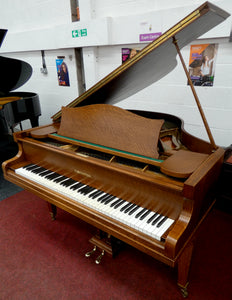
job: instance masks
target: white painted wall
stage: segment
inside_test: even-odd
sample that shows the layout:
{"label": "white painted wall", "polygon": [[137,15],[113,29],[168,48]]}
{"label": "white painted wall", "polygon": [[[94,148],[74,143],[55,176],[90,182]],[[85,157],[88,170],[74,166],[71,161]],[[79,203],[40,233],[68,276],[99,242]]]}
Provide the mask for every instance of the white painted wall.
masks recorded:
{"label": "white painted wall", "polygon": [[[177,57],[178,63],[176,68],[158,82],[117,104],[117,106],[127,109],[133,109],[157,111],[173,114],[183,119],[185,124],[185,129],[196,136],[208,140],[207,135],[193,96],[189,86],[187,86],[187,80],[181,64]],[[232,63],[232,43],[228,43],[228,39],[223,38],[221,39],[215,39],[193,41],[193,44],[215,43],[219,44],[218,54],[216,62],[216,70],[214,83],[214,87],[196,87],[197,94],[200,100],[213,135],[215,140],[218,145],[227,146],[232,143]],[[99,66],[97,76],[97,81],[104,77],[121,63],[121,46],[99,47],[98,52],[98,60]],[[187,65],[190,51],[190,44],[180,51]],[[141,44],[135,44],[126,46],[136,48],[141,47]]]}
{"label": "white painted wall", "polygon": [[[146,0],[79,0],[80,22],[72,22],[70,0],[33,0],[8,0],[1,3],[0,17],[1,23],[0,28],[8,28],[8,33],[0,51],[0,55],[21,59],[30,63],[34,71],[30,80],[18,90],[25,91],[32,91],[39,94],[42,110],[41,125],[50,123],[50,117],[64,105],[70,102],[79,95],[77,74],[74,48],[82,48],[83,54],[85,81],[88,88],[121,64],[121,47],[135,47],[140,49],[146,45],[139,42],[139,33],[163,32],[175,24],[188,13],[203,3],[203,1],[179,0],[174,1]],[[197,92],[203,107],[217,145],[227,146],[232,143],[232,124],[231,120],[232,112],[232,44],[228,40],[231,29],[231,16],[225,22],[192,43],[219,43],[216,65],[214,87],[198,87]],[[207,140],[206,134],[189,88],[186,84],[186,78],[179,63],[177,68],[160,81],[131,97],[122,101],[116,105],[126,108],[161,111],[174,114],[184,119],[186,129],[193,134]],[[57,56],[64,56],[68,65],[70,77],[70,87],[58,87],[55,60]],[[232,13],[232,0],[216,0],[211,2]],[[71,30],[88,28],[88,36],[84,38],[72,38]],[[45,55],[48,71],[47,75],[41,74],[40,69],[42,65],[40,50],[45,49]],[[181,50],[185,61],[188,64],[190,44]]]}

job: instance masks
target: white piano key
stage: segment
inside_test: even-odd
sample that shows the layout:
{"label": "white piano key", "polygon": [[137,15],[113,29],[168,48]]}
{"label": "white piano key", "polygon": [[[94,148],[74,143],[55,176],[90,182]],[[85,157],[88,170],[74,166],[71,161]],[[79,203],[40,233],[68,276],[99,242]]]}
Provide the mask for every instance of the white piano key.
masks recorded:
{"label": "white piano key", "polygon": [[143,231],[143,229],[146,225],[147,224],[147,220],[154,214],[154,212],[150,211],[146,217],[142,220],[139,219],[139,220],[136,224],[135,226],[141,231]]}
{"label": "white piano key", "polygon": [[[132,203],[117,197],[106,203],[108,199],[113,196],[111,194],[97,189],[93,189],[90,184],[85,184],[78,181],[70,181],[69,176],[58,175],[57,177],[55,172],[47,170],[33,164],[28,167],[23,167],[16,170],[16,173],[33,181],[74,200],[75,201],[93,209],[133,228],[148,235],[153,238],[160,241],[162,236],[173,223],[174,220],[165,217],[153,211],[150,211],[142,207],[135,205],[132,208]],[[149,224],[148,221],[152,216],[156,216]],[[159,217],[160,219],[153,226],[152,223]],[[159,222],[164,218],[165,218],[160,226],[158,226]],[[96,192],[100,193],[93,197],[92,194]],[[141,219],[141,217],[146,213],[148,214]],[[107,199],[103,200],[103,197],[107,197]],[[52,178],[48,178],[50,174]],[[65,185],[66,180],[68,184]],[[118,201],[116,205],[116,201]]]}
{"label": "white piano key", "polygon": [[137,216],[136,215],[142,211],[143,211],[144,208],[142,207],[140,207],[137,211],[130,216],[129,217],[127,220],[127,224],[133,228],[135,228],[137,223],[138,223],[139,219],[135,217]]}
{"label": "white piano key", "polygon": [[155,229],[156,228],[155,225],[152,224],[155,219],[161,216],[160,215],[160,214],[155,213],[155,217],[154,220],[153,220],[148,224],[146,224],[143,228],[143,232],[150,235]]}
{"label": "white piano key", "polygon": [[168,218],[160,227],[156,233],[153,233],[154,238],[158,240],[161,240],[162,235],[166,232],[169,227],[174,223],[174,220]]}

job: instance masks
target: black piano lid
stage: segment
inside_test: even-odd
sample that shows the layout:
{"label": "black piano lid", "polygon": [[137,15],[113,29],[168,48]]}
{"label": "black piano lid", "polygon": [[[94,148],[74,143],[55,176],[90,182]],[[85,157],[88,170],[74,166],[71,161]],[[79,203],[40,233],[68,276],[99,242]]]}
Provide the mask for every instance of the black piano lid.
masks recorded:
{"label": "black piano lid", "polygon": [[[27,63],[23,61],[15,59],[0,56],[0,66],[1,70],[0,75],[0,96],[4,96],[11,91],[16,89],[20,87],[25,83],[28,81],[32,74],[32,67]],[[0,29],[0,45],[1,47],[2,42],[5,37],[7,30],[5,29]]]}
{"label": "black piano lid", "polygon": [[1,46],[3,41],[6,35],[7,31],[7,29],[0,29],[0,48]]}
{"label": "black piano lid", "polygon": [[[225,20],[230,14],[214,5],[209,2],[206,2],[174,26],[144,48],[136,55],[132,58],[124,63],[69,104],[68,107],[72,107],[86,105],[101,103],[108,103],[113,104],[123,100],[154,83],[171,71],[177,64],[176,55],[177,57],[177,52],[173,42],[173,37],[175,37],[178,43],[180,49],[185,46]],[[62,112],[60,111],[52,117],[54,121],[60,118]]]}
{"label": "black piano lid", "polygon": [[0,90],[1,96],[3,96],[7,94],[7,93],[20,87],[28,81],[32,74],[32,67],[27,63],[23,61],[15,59],[0,56],[0,65],[1,69],[0,76]]}

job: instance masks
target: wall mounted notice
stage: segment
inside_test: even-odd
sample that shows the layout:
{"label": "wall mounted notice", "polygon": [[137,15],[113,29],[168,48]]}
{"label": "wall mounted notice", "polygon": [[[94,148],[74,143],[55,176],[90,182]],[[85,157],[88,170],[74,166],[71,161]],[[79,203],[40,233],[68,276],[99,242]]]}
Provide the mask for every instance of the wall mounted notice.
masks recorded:
{"label": "wall mounted notice", "polygon": [[133,48],[123,48],[121,49],[122,55],[122,63],[123,63],[127,60],[131,58],[137,54],[140,50]]}
{"label": "wall mounted notice", "polygon": [[83,29],[72,30],[72,38],[76,38],[83,37],[87,36],[87,29],[85,28]]}
{"label": "wall mounted notice", "polygon": [[69,74],[67,64],[65,63],[63,58],[60,58],[56,59],[57,74],[58,78],[58,84],[61,86],[70,86],[69,78]]}
{"label": "wall mounted notice", "polygon": [[200,44],[198,45],[191,45],[190,49],[189,68],[189,72],[192,82],[195,86],[213,86],[214,79],[215,73],[215,65],[218,47],[218,44]]}
{"label": "wall mounted notice", "polygon": [[156,39],[163,33],[159,32],[156,32],[158,33],[152,33],[140,34],[139,37],[139,41],[141,42],[145,42],[152,41]]}

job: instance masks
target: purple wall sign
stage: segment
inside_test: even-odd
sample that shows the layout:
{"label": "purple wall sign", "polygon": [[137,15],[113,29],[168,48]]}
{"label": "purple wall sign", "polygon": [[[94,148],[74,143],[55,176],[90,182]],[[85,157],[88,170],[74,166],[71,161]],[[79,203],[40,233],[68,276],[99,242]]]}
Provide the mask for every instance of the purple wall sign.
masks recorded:
{"label": "purple wall sign", "polygon": [[139,41],[141,42],[152,41],[158,38],[162,33],[160,32],[156,33],[140,34],[139,37]]}

